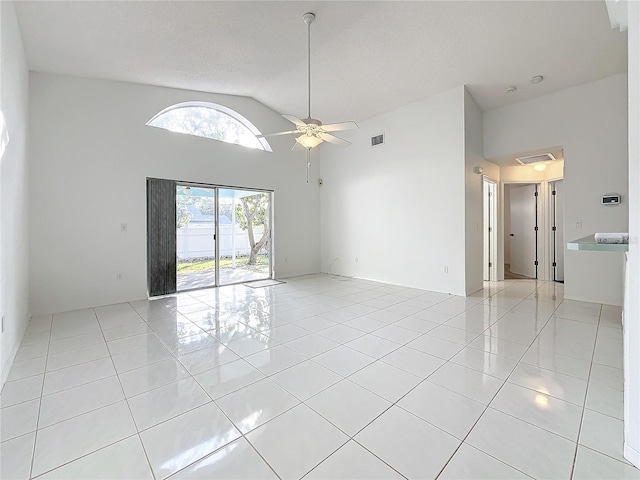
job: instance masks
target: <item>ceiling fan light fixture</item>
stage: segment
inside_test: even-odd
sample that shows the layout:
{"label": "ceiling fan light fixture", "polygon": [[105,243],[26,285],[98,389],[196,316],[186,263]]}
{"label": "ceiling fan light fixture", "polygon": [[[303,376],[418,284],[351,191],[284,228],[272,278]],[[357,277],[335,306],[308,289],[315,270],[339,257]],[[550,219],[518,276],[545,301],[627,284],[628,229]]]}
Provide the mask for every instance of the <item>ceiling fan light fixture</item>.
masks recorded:
{"label": "ceiling fan light fixture", "polygon": [[309,150],[317,146],[323,142],[322,139],[314,135],[305,134],[296,138],[296,142],[297,142],[305,148]]}

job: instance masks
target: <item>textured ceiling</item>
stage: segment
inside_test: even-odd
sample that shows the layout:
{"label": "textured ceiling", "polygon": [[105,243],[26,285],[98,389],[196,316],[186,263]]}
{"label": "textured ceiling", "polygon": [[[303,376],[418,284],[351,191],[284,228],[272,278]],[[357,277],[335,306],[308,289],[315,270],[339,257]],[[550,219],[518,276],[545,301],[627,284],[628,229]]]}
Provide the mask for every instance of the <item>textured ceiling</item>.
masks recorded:
{"label": "textured ceiling", "polygon": [[[221,93],[251,96],[279,112],[306,117],[306,28],[301,17],[307,10],[317,13],[312,29],[312,114],[325,121],[361,120],[465,83],[484,111],[626,71],[626,34],[610,28],[604,1],[412,2],[357,1],[277,2],[214,1],[88,2],[27,1],[15,3],[30,68],[34,70]],[[543,84],[530,85],[529,78],[537,73],[546,76]],[[518,85],[516,93],[506,94],[506,86]]]}

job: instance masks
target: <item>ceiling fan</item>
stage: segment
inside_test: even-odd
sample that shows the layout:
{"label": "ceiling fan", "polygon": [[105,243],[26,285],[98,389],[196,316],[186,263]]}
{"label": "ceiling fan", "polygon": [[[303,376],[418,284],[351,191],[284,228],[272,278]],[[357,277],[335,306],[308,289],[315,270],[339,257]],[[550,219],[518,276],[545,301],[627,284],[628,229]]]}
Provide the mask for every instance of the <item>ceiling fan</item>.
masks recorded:
{"label": "ceiling fan", "polygon": [[330,132],[360,128],[352,121],[329,124],[323,124],[320,120],[312,118],[311,113],[311,41],[310,26],[316,16],[311,12],[303,14],[303,21],[307,25],[308,49],[308,112],[307,118],[301,119],[293,115],[283,115],[283,117],[291,122],[296,126],[296,130],[283,131],[270,134],[260,135],[257,137],[266,137],[297,134],[298,136],[292,150],[305,149],[307,152],[307,184],[308,182],[308,170],[310,165],[309,158],[310,150],[324,142],[331,143],[343,147],[350,146],[350,142],[334,135]]}

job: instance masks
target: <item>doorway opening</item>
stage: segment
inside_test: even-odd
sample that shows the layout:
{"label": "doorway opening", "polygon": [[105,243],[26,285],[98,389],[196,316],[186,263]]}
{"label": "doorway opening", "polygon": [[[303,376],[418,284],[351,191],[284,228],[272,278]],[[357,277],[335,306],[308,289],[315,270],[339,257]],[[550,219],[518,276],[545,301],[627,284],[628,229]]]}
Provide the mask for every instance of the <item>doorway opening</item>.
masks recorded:
{"label": "doorway opening", "polygon": [[273,192],[261,190],[158,179],[147,179],[147,243],[149,296],[153,296],[204,288],[220,286],[273,278],[272,240],[271,236]]}
{"label": "doorway opening", "polygon": [[504,185],[504,279],[539,279],[539,274],[540,229],[539,222],[539,195],[540,183],[513,183]]}
{"label": "doorway opening", "polygon": [[498,281],[497,266],[497,185],[495,181],[487,177],[483,177],[483,266],[483,279],[486,281]]}

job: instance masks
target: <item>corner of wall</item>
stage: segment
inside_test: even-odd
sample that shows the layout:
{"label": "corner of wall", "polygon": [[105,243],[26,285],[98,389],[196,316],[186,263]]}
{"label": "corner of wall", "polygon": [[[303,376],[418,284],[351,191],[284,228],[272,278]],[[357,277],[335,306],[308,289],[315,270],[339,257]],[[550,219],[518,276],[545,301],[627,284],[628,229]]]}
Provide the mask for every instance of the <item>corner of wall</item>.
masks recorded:
{"label": "corner of wall", "polygon": [[2,158],[0,170],[0,259],[1,268],[0,289],[0,308],[4,321],[5,328],[1,335],[0,364],[0,378],[4,384],[29,321],[29,225],[27,144],[29,109],[28,96],[29,87],[27,62],[13,2],[0,2],[1,40],[0,49],[3,53],[0,62],[0,104],[4,114],[10,139]]}
{"label": "corner of wall", "polygon": [[482,111],[465,85],[463,93],[464,107],[464,187],[465,209],[464,221],[465,243],[465,292],[467,296],[483,288],[483,217],[482,176],[475,171],[476,167],[482,166],[485,162],[483,155],[483,136]]}
{"label": "corner of wall", "polygon": [[627,1],[628,11],[629,70],[628,77],[628,143],[629,165],[629,225],[630,241],[627,268],[628,281],[625,286],[625,296],[623,336],[624,348],[624,455],[626,459],[640,468],[640,412],[637,406],[640,402],[640,132],[640,3],[636,1]]}

